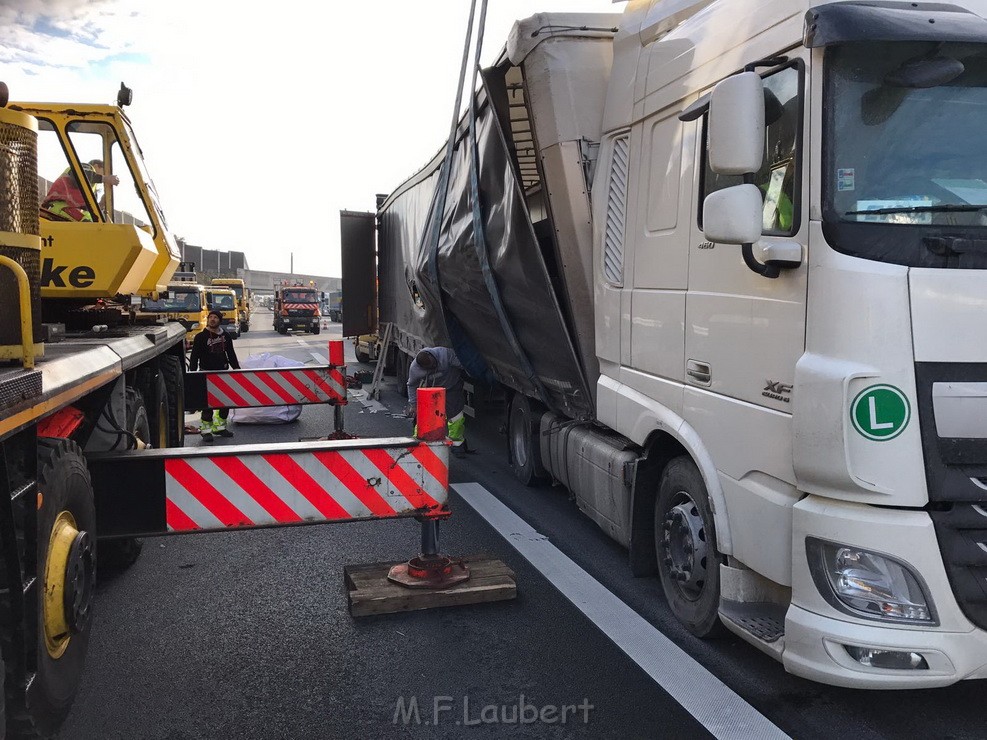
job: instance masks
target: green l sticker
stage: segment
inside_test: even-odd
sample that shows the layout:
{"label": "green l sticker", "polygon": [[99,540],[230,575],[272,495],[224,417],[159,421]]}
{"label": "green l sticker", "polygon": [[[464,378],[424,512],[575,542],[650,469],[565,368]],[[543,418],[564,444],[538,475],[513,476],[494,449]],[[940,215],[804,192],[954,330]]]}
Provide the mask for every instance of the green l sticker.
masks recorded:
{"label": "green l sticker", "polygon": [[899,389],[890,385],[883,384],[868,387],[858,394],[851,405],[851,417],[854,427],[863,436],[874,441],[883,441],[895,438],[904,430],[910,419],[910,404],[905,394]]}

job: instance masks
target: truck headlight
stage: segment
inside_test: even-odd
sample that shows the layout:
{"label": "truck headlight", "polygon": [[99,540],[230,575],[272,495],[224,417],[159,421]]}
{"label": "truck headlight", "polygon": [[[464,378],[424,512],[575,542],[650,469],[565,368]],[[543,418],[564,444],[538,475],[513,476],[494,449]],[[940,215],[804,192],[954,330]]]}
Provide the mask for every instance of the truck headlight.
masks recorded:
{"label": "truck headlight", "polygon": [[810,537],[805,540],[811,574],[820,593],[834,607],[848,613],[870,619],[902,623],[925,624],[938,624],[931,602],[916,573],[907,565],[891,557],[860,548],[826,541]]}

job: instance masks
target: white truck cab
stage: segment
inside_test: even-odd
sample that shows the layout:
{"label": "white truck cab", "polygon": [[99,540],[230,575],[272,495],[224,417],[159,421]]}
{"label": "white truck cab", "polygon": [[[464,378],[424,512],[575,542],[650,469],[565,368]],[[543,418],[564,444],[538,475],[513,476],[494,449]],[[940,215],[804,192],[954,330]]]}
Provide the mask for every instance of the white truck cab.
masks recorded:
{"label": "white truck cab", "polygon": [[[987,675],[987,124],[987,2],[926,3],[765,0],[683,2],[631,2],[616,36],[593,199],[598,420],[659,459],[679,457],[695,467],[702,480],[665,472],[654,496],[655,555],[671,607],[698,635],[711,631],[710,613],[718,613],[728,628],[778,658],[792,673],[837,685],[878,688],[938,686]],[[616,506],[629,524],[650,504],[641,490]],[[614,512],[596,511],[596,519],[613,532]],[[631,543],[630,529],[614,536]]]}

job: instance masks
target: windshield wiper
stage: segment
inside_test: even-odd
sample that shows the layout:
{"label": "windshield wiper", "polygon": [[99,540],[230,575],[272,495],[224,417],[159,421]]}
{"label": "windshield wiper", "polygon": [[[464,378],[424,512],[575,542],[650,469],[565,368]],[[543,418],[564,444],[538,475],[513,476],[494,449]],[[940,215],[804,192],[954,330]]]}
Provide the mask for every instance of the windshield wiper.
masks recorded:
{"label": "windshield wiper", "polygon": [[911,213],[932,213],[955,212],[974,212],[983,210],[987,210],[987,204],[983,205],[971,204],[938,204],[940,205],[894,207],[890,207],[867,210],[846,211],[845,215],[877,215]]}

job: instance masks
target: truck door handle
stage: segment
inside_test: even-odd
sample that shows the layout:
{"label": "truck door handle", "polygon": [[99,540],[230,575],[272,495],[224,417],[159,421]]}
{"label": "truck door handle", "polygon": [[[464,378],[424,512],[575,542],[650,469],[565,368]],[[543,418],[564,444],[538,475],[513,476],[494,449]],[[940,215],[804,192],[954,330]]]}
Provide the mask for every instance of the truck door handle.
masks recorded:
{"label": "truck door handle", "polygon": [[696,381],[708,385],[711,381],[711,369],[708,363],[691,360],[687,360],[687,375]]}

